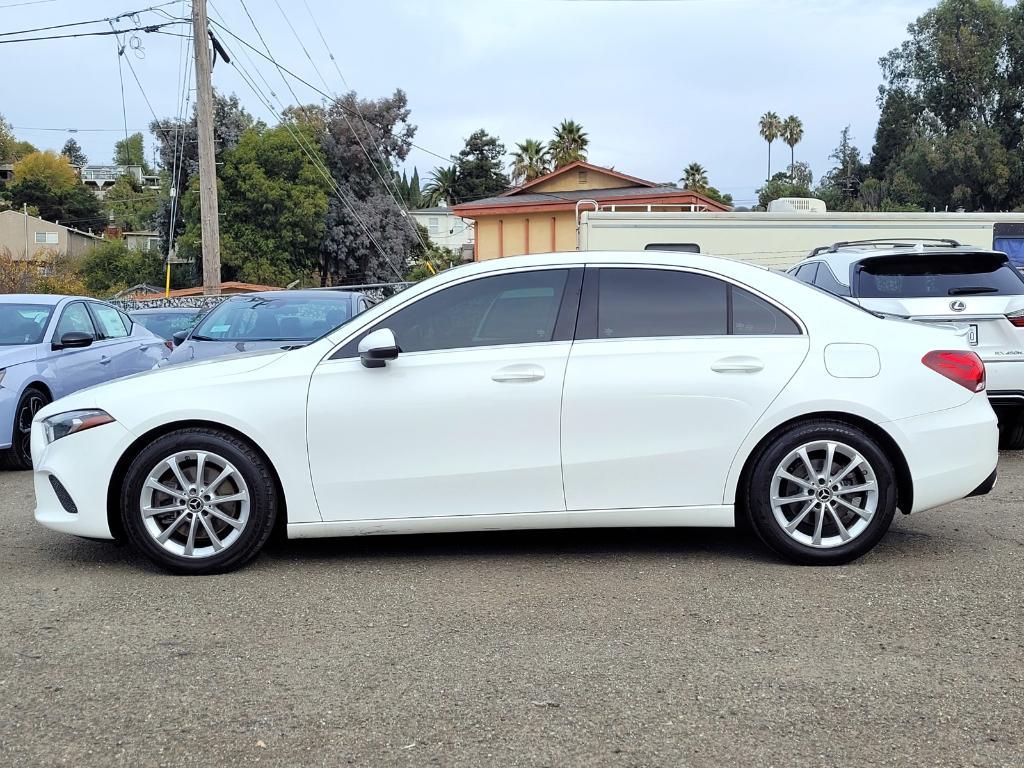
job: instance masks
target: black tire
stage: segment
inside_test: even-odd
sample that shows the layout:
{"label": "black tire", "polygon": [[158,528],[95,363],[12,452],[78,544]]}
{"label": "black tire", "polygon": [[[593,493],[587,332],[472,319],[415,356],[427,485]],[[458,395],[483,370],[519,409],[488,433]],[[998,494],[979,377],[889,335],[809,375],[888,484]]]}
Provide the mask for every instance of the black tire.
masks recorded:
{"label": "black tire", "polygon": [[0,469],[19,470],[32,470],[32,460],[30,446],[30,432],[32,419],[41,408],[50,402],[50,398],[42,391],[34,387],[28,387],[22,395],[16,408],[12,431],[12,447],[0,452]]}
{"label": "black tire", "polygon": [[[254,557],[262,548],[271,534],[277,516],[278,496],[273,474],[265,459],[250,443],[230,433],[214,429],[184,428],[159,437],[139,453],[131,463],[125,475],[120,500],[122,523],[128,539],[136,549],[166,570],[179,574],[196,575],[226,572],[238,568]],[[171,552],[159,543],[147,527],[142,510],[142,493],[147,480],[168,457],[181,453],[200,451],[228,461],[242,478],[249,497],[247,517],[235,539],[221,550],[204,557],[188,557]],[[197,518],[195,541],[205,540],[212,547],[213,541],[202,528],[207,523]],[[196,466],[189,467],[183,464],[181,469],[187,481],[196,482]],[[213,524],[220,524],[210,513],[202,511],[188,513],[195,517],[199,516]],[[174,528],[175,533],[171,538],[180,538],[190,518]],[[159,521],[177,519],[176,513],[154,518],[154,524],[159,526]],[[188,504],[165,495],[161,499],[172,504]],[[232,529],[224,528],[220,533],[227,532],[229,539]],[[166,523],[164,530],[172,527],[173,523]],[[221,507],[220,511],[230,511],[230,507]],[[208,478],[214,472],[202,473]],[[216,467],[211,457],[209,466]]]}
{"label": "black tire", "polygon": [[1024,417],[1017,415],[1005,419],[1004,421],[1001,417],[999,424],[999,448],[1002,450],[1019,450],[1024,449]]}
{"label": "black tire", "polygon": [[[751,525],[761,540],[776,553],[795,563],[806,565],[836,565],[849,562],[861,556],[873,548],[890,527],[897,507],[897,482],[892,462],[875,440],[859,428],[845,422],[821,419],[794,425],[770,440],[755,459],[746,484],[744,501]],[[866,525],[848,541],[826,548],[799,541],[786,532],[774,513],[771,500],[773,479],[780,466],[795,450],[812,443],[829,441],[843,444],[860,454],[872,470],[876,489],[875,510]],[[831,532],[833,540],[841,541],[839,528],[822,508],[823,527],[819,530]],[[841,517],[848,516],[844,523],[852,523],[849,533],[860,523],[858,516],[836,505]],[[813,498],[811,491],[783,480],[792,491],[786,491],[786,499],[790,493],[808,493],[807,499]],[[785,517],[791,524],[803,509],[802,502],[793,502],[794,506],[782,508],[792,511],[792,517]],[[841,489],[847,482],[854,484],[861,470],[856,470],[838,484]],[[806,526],[813,527],[819,507],[813,506]],[[832,471],[838,475],[841,471],[838,457]]]}

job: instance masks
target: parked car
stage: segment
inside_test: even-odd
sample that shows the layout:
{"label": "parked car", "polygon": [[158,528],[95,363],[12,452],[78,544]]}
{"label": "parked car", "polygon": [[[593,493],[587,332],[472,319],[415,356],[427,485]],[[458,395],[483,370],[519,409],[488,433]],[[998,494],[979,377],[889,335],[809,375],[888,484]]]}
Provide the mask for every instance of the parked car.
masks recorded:
{"label": "parked car", "polygon": [[291,538],[424,532],[622,526],[731,526],[745,516],[767,545],[796,563],[844,563],[870,550],[888,529],[896,510],[915,513],[992,488],[997,460],[996,419],[986,399],[984,366],[962,337],[930,326],[883,318],[781,275],[747,264],[683,253],[574,252],[499,259],[461,267],[421,281],[299,350],[270,350],[163,370],[77,395],[41,410],[33,424],[37,521],[53,529],[96,538],[123,537],[168,570],[203,574],[237,567],[260,551],[280,515]]}
{"label": "parked car", "polygon": [[0,468],[31,469],[30,429],[33,416],[43,405],[77,390],[116,378],[150,369],[168,352],[159,339],[110,304],[82,297],[0,294]]}
{"label": "parked car", "polygon": [[175,333],[190,331],[203,316],[206,310],[192,307],[165,307],[159,308],[136,309],[128,313],[131,319],[143,326],[165,341],[165,346],[173,350],[173,338]]}
{"label": "parked car", "polygon": [[370,298],[362,293],[330,290],[283,290],[244,294],[227,299],[211,311],[189,332],[177,332],[173,336],[176,347],[167,359],[167,365],[262,349],[301,346],[340,326],[373,304]]}
{"label": "parked car", "polygon": [[951,240],[889,240],[842,243],[816,249],[811,255],[788,271],[799,280],[810,283],[868,309],[960,331],[985,363],[988,379],[988,397],[999,418],[1001,448],[1024,449],[1024,279],[1004,253],[960,244]]}

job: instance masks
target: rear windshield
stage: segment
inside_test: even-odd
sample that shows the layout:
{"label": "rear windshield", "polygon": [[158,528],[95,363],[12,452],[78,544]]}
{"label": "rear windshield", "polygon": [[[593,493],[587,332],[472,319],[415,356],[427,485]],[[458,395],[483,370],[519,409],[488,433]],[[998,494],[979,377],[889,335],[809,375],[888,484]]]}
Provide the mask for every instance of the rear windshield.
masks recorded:
{"label": "rear windshield", "polygon": [[1002,254],[976,254],[931,255],[926,257],[884,257],[869,259],[862,263],[857,278],[857,296],[864,298],[891,298],[942,297],[964,295],[1007,295],[1024,294],[1024,280]]}

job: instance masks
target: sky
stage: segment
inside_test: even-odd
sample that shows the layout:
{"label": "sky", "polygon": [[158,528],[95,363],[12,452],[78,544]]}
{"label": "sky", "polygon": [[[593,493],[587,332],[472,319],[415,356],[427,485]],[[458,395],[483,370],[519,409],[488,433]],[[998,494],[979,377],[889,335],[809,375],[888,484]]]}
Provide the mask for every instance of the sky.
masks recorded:
{"label": "sky", "polygon": [[[758,132],[758,117],[769,110],[802,118],[806,137],[796,148],[796,159],[810,163],[816,180],[831,167],[829,156],[846,124],[865,156],[869,155],[878,114],[879,58],[906,38],[906,26],[934,4],[931,0],[372,0],[209,0],[211,18],[263,51],[257,30],[277,62],[332,95],[352,88],[365,98],[381,98],[400,88],[407,93],[418,146],[407,158],[408,171],[417,166],[422,178],[462,147],[464,138],[480,127],[499,137],[509,150],[526,138],[548,139],[562,118],[580,121],[590,138],[588,161],[656,181],[676,181],[690,161],[703,164],[714,186],[733,195],[738,205],[750,205],[767,174],[767,147]],[[0,110],[18,135],[41,148],[58,149],[73,135],[94,164],[110,162],[114,143],[125,131],[144,130],[154,115],[176,116],[181,104],[183,37],[137,32],[121,60],[124,89],[123,109],[115,38],[104,36],[0,45]],[[14,36],[19,30],[108,17],[162,2],[158,0],[0,0],[0,40],[110,29],[109,22]],[[215,89],[236,94],[253,114],[271,124],[277,120],[232,66],[220,61],[212,73]],[[236,61],[267,91],[260,74],[284,103],[295,101],[273,66],[222,33]],[[788,166],[789,148],[777,141],[772,148],[773,173]],[[160,9],[174,16],[189,15],[184,0],[171,0]],[[296,94],[306,103],[322,100],[311,88],[293,83]],[[152,10],[138,17],[145,25],[164,19]],[[185,33],[190,27],[176,24],[163,31]],[[131,18],[122,18],[118,28],[134,26]]]}

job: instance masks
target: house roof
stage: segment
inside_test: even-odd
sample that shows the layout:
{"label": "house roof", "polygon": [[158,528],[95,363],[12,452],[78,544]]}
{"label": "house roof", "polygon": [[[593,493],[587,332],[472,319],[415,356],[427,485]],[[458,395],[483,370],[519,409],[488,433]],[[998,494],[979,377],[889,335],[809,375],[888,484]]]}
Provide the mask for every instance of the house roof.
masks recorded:
{"label": "house roof", "polygon": [[472,218],[479,215],[502,213],[518,213],[527,210],[575,210],[576,203],[581,200],[594,200],[602,204],[653,204],[676,205],[697,204],[704,205],[711,211],[726,211],[730,208],[694,191],[668,186],[628,187],[544,193],[527,193],[511,196],[504,195],[473,201],[455,206],[456,215]]}
{"label": "house roof", "polygon": [[[29,214],[28,218],[35,221],[44,223],[52,226],[59,227],[82,236],[99,240],[102,238],[89,232],[82,231],[66,225],[46,220],[40,217]],[[22,220],[26,215],[21,211],[17,211],[9,208],[8,210],[0,211],[0,215],[9,215],[17,217]]]}
{"label": "house roof", "polygon": [[654,188],[658,186],[656,183],[616,171],[612,169],[591,164],[584,161],[578,160],[515,188],[502,193],[502,196],[518,196],[525,191],[541,183],[548,181],[575,170],[590,170],[600,174],[617,178],[637,186]]}
{"label": "house roof", "polygon": [[424,208],[414,209],[409,212],[412,214],[439,214],[454,215],[452,207],[442,206],[435,206]]}

